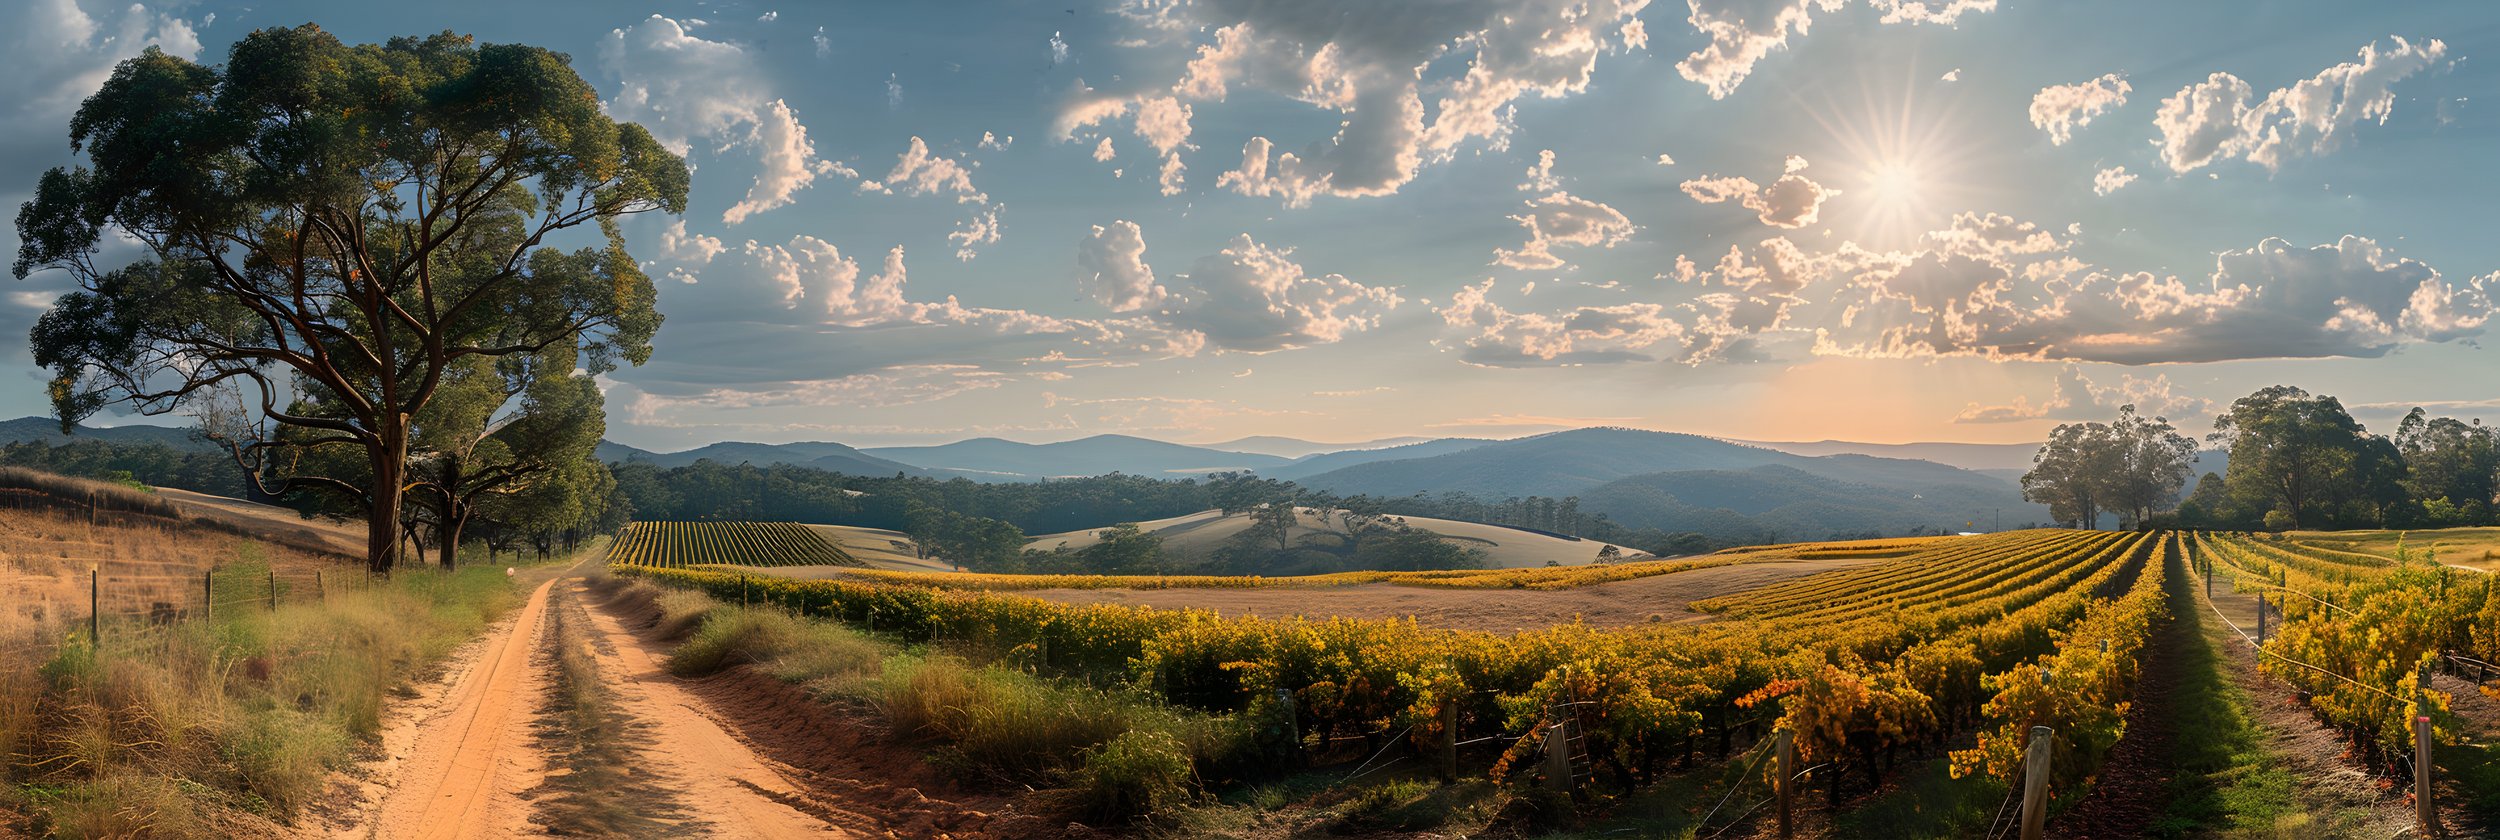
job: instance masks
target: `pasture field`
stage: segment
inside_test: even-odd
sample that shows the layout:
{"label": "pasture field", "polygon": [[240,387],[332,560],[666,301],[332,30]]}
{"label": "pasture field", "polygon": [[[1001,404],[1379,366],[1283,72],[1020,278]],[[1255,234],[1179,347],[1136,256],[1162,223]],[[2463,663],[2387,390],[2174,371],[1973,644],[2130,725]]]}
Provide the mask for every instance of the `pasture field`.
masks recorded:
{"label": "pasture field", "polygon": [[635,522],[628,525],[615,539],[606,560],[610,565],[670,568],[712,565],[763,567],[794,566],[861,566],[865,564],[806,525],[778,522]]}
{"label": "pasture field", "polygon": [[2393,560],[2400,544],[2417,559],[2434,559],[2439,562],[2480,569],[2487,572],[2500,572],[2500,527],[2481,527],[2415,531],[2367,530],[2324,532],[2291,532],[2285,537],[2301,544],[2328,550],[2368,554]]}
{"label": "pasture field", "polygon": [[953,572],[955,567],[941,559],[919,557],[913,537],[899,531],[853,526],[811,524],[806,526],[819,536],[871,568],[896,571]]}
{"label": "pasture field", "polygon": [[[1552,563],[1573,565],[1589,563],[1606,544],[1597,541],[1571,539],[1495,525],[1411,516],[1391,517],[1412,527],[1433,532],[1452,544],[1483,551],[1487,565],[1497,568],[1540,568]],[[1253,525],[1248,513],[1227,516],[1211,510],[1176,517],[1137,523],[1141,530],[1162,535],[1164,551],[1175,557],[1192,560],[1207,558],[1224,544]],[[1081,549],[1098,542],[1099,528],[1030,537],[1026,547],[1030,550]],[[1298,543],[1306,537],[1332,534],[1333,518],[1325,522],[1316,509],[1300,509],[1300,523],[1289,534],[1288,539]],[[1646,558],[1647,553],[1620,546],[1626,559]]]}

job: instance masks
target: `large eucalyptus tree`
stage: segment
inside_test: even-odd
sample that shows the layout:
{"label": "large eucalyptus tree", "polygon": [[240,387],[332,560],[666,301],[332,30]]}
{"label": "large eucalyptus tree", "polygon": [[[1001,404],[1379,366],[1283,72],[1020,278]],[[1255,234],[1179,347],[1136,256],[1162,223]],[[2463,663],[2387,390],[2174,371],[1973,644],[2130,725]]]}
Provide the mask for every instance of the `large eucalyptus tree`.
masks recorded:
{"label": "large eucalyptus tree", "polygon": [[[452,33],[351,46],[312,25],[252,32],[234,45],[224,66],[205,66],[153,50],[124,62],[74,116],[69,137],[86,164],[47,172],[17,221],[23,244],[14,271],[66,270],[78,283],[34,328],[36,361],[53,371],[51,394],[64,425],[118,403],[150,415],[180,412],[222,390],[240,390],[252,415],[289,432],[229,440],[238,460],[257,465],[275,449],[349,446],[365,459],[362,482],[290,471],[265,493],[317,488],[340,493],[366,512],[371,568],[387,572],[397,560],[403,498],[417,481],[409,462],[421,418],[461,366],[518,356],[571,358],[588,375],[647,359],[658,322],[652,285],[628,253],[616,222],[628,213],[684,211],[689,172],[640,126],[611,120],[564,55],[525,45],[480,44]],[[98,246],[121,236],[138,242],[146,256],[121,268],[102,265]]]}

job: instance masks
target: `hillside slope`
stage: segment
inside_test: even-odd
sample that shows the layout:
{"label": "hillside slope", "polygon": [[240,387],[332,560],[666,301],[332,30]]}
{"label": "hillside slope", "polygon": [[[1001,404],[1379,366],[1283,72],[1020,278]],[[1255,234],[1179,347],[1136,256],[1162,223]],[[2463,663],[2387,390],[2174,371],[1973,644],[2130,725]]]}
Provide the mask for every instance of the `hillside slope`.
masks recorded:
{"label": "hillside slope", "polygon": [[1454,491],[1490,497],[1573,495],[1614,480],[1652,473],[1698,470],[1738,471],[1764,466],[1783,466],[1837,481],[1903,488],[1958,485],[1993,488],[2009,487],[1998,479],[1931,462],[1853,455],[1807,457],[1695,435],[1614,428],[1590,428],[1490,443],[1440,455],[1353,465],[1305,477],[1302,484],[1340,494],[1394,497]]}
{"label": "hillside slope", "polygon": [[897,473],[925,475],[925,471],[915,466],[877,457],[843,444],[828,442],[801,442],[782,444],[723,442],[681,452],[657,453],[603,440],[596,449],[596,458],[609,463],[649,463],[662,468],[688,466],[704,459],[726,465],[745,463],[761,466],[777,464],[808,467],[851,475],[891,476]]}
{"label": "hillside slope", "polygon": [[1158,478],[1182,478],[1227,470],[1253,470],[1287,465],[1288,459],[1270,455],[1224,451],[1122,435],[1105,435],[1047,444],[1030,444],[994,438],[979,438],[936,446],[884,447],[861,450],[869,456],[912,464],[942,476],[961,476],[980,481],[1029,481],[1065,477],[1097,476],[1115,472]]}
{"label": "hillside slope", "polygon": [[[1410,526],[1434,532],[1456,545],[1483,551],[1488,568],[1541,568],[1551,562],[1576,565],[1591,562],[1606,544],[1594,541],[1569,539],[1494,525],[1409,516],[1398,518]],[[1164,536],[1163,549],[1170,557],[1190,561],[1205,560],[1227,541],[1252,526],[1248,514],[1226,516],[1211,510],[1183,516],[1138,523],[1141,529]],[[1095,529],[1031,537],[1027,549],[1048,551],[1062,546],[1079,550],[1098,541]],[[1306,511],[1290,538],[1299,541],[1303,535],[1317,532],[1315,516]],[[1625,558],[1645,557],[1641,551],[1623,548]]]}
{"label": "hillside slope", "polygon": [[1839,481],[1786,466],[1768,465],[1745,470],[1693,470],[1648,474],[1610,482],[1580,493],[1582,511],[1605,514],[1612,520],[1627,527],[1696,532],[1715,537],[1776,541],[1823,539],[1869,533],[1892,534],[1914,529],[1954,532],[2019,526],[2045,518],[2046,509],[2023,502],[2011,488],[1951,482],[1911,489]]}

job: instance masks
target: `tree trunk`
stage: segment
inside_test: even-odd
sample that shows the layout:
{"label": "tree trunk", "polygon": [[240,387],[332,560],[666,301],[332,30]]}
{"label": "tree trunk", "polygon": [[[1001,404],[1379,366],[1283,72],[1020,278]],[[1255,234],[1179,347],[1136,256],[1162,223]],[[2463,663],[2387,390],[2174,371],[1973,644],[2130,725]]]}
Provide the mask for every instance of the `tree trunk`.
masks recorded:
{"label": "tree trunk", "polygon": [[470,514],[465,504],[454,502],[444,519],[444,523],[439,527],[437,535],[440,567],[443,571],[451,571],[455,568],[457,550],[461,542],[462,533]]}
{"label": "tree trunk", "polygon": [[370,572],[386,576],[391,573],[399,556],[401,535],[401,511],[407,452],[405,416],[394,416],[386,419],[378,431],[381,445],[369,450],[373,476],[368,509],[368,563]]}

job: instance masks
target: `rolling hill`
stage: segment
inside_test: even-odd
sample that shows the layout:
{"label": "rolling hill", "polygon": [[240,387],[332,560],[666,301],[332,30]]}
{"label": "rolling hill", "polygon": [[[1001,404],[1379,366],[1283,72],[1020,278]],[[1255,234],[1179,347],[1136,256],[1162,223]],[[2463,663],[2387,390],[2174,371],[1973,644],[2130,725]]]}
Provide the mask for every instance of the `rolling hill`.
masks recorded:
{"label": "rolling hill", "polygon": [[928,475],[926,471],[912,465],[879,458],[842,444],[827,442],[803,442],[783,444],[724,442],[675,453],[656,453],[603,440],[597,447],[596,458],[609,463],[649,463],[662,468],[687,466],[704,459],[727,465],[749,463],[761,466],[778,464],[807,467],[851,475],[890,476],[895,474]]}
{"label": "rolling hill", "polygon": [[1378,450],[1428,441],[1432,438],[1412,436],[1397,437],[1352,443],[1326,443],[1279,436],[1262,435],[1241,438],[1224,442],[1192,445],[1220,451],[1260,454],[1292,459],[1304,459],[1323,454],[1356,450]]}
{"label": "rolling hill", "polygon": [[980,481],[1030,481],[1063,477],[1094,476],[1117,472],[1157,478],[1182,478],[1228,470],[1260,470],[1289,464],[1289,460],[1278,456],[1215,450],[1124,435],[1109,434],[1056,443],[1032,444],[993,438],[980,438],[936,446],[888,447],[861,450],[868,456],[913,464],[939,476],[961,476]]}
{"label": "rolling hill", "polygon": [[[1413,527],[1434,532],[1454,544],[1483,551],[1488,568],[1541,568],[1551,562],[1574,565],[1589,563],[1606,544],[1600,542],[1559,537],[1501,526],[1412,516],[1396,517]],[[1191,561],[1204,560],[1228,540],[1252,526],[1249,514],[1226,516],[1211,510],[1173,518],[1137,523],[1141,529],[1162,535],[1164,552],[1176,558]],[[1031,538],[1026,548],[1046,551],[1062,546],[1079,550],[1097,541],[1097,528]],[[1315,532],[1312,513],[1305,511],[1303,524],[1292,530],[1292,540]],[[1645,557],[1639,550],[1623,548],[1626,559]]]}
{"label": "rolling hill", "polygon": [[1495,442],[1489,439],[1461,438],[1444,438],[1400,445],[1386,448],[1353,450],[1314,454],[1276,468],[1258,470],[1262,476],[1283,480],[1295,480],[1355,465],[1434,456],[1464,451]]}
{"label": "rolling hill", "polygon": [[2019,527],[2046,518],[2046,508],[2023,502],[2011,487],[1969,483],[1934,484],[1914,489],[1840,481],[1783,465],[1765,465],[1743,470],[1692,470],[1654,473],[1617,480],[1580,492],[1581,508],[1629,527],[1696,532],[1715,537],[1786,541],[1875,533],[1894,534],[1913,528],[1953,531]]}
{"label": "rolling hill", "polygon": [[1856,455],[1807,457],[1694,435],[1615,428],[1590,428],[1489,443],[1439,455],[1357,464],[1308,476],[1301,484],[1343,495],[1399,496],[1456,491],[1497,498],[1516,496],[1569,496],[1615,480],[1652,473],[1697,470],[1736,471],[1777,464],[1841,482],[1914,489],[1929,486],[1962,485],[2013,490],[2002,480],[1931,462]]}
{"label": "rolling hill", "polygon": [[116,443],[159,444],[179,450],[214,450],[214,445],[195,437],[192,427],[175,427],[135,424],[107,427],[76,425],[74,434],[62,434],[58,419],[42,416],[28,416],[0,422],[0,443],[10,443],[36,441],[56,446],[87,440],[98,440]]}

